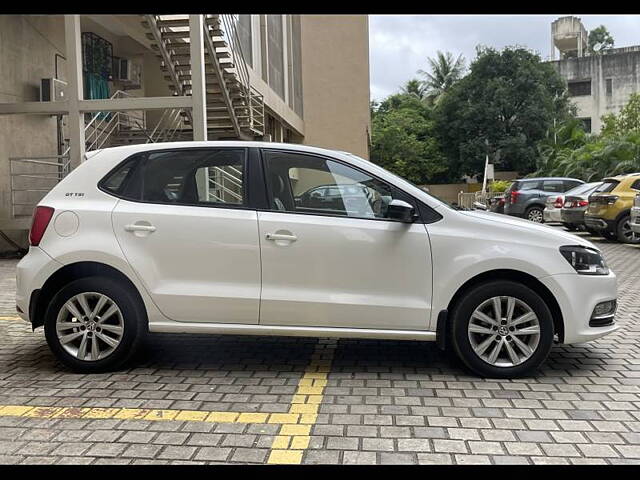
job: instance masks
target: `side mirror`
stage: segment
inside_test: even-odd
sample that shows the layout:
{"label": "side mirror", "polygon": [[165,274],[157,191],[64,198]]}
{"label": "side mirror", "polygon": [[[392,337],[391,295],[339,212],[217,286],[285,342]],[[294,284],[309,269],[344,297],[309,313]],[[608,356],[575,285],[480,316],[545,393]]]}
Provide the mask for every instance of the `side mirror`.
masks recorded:
{"label": "side mirror", "polygon": [[387,214],[387,218],[393,219],[407,223],[411,223],[415,221],[418,217],[413,206],[406,202],[402,200],[397,199],[393,199],[388,205]]}
{"label": "side mirror", "polygon": [[487,206],[483,203],[479,202],[474,202],[473,204],[473,208],[478,210],[482,210],[486,211],[487,210]]}

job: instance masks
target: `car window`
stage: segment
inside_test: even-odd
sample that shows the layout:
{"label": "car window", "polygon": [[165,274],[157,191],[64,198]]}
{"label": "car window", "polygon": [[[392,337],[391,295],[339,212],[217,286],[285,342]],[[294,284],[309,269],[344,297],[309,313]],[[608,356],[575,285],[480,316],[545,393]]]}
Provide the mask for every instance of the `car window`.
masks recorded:
{"label": "car window", "polygon": [[[327,215],[335,215],[359,218],[382,219],[386,218],[389,203],[396,198],[413,203],[408,196],[394,187],[361,171],[336,161],[322,157],[293,152],[264,151],[267,181],[270,197],[271,208],[278,211]],[[320,185],[326,187],[324,196],[318,194]]]}
{"label": "car window", "polygon": [[545,180],[543,183],[543,191],[548,192],[561,192],[565,191],[565,189],[563,181],[559,180]]}
{"label": "car window", "polygon": [[581,186],[585,184],[575,180],[565,180],[563,181],[564,185],[564,190],[565,192],[572,189],[576,188],[577,186]]}
{"label": "car window", "polygon": [[184,149],[150,153],[144,162],[141,175],[141,201],[157,203],[199,205],[241,205],[245,204],[244,185],[245,149]]}
{"label": "car window", "polygon": [[580,184],[571,189],[566,192],[567,195],[581,195],[591,191],[591,190],[595,189],[598,184],[596,183],[590,183],[588,184]]}
{"label": "car window", "polygon": [[531,190],[535,190],[540,188],[540,182],[538,181],[530,181],[528,182],[518,182],[518,190],[522,191]]}
{"label": "car window", "polygon": [[634,181],[630,188],[636,190],[640,190],[640,179]]}
{"label": "car window", "polygon": [[111,193],[122,196],[127,183],[126,180],[131,176],[135,166],[140,159],[139,157],[133,157],[123,162],[115,169],[106,176],[100,183],[101,188]]}

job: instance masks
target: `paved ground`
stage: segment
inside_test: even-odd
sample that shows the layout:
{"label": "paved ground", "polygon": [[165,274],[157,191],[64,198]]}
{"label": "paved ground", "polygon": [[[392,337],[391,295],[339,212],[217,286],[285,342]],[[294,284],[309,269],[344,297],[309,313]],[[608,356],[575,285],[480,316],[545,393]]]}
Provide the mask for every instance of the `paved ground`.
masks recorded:
{"label": "paved ground", "polygon": [[153,335],[127,370],[103,375],[77,375],[63,369],[48,351],[41,328],[33,334],[27,325],[12,318],[14,261],[0,261],[0,326],[0,463],[182,463],[186,462],[305,463],[640,463],[640,248],[596,239],[619,278],[619,332],[596,342],[574,346],[556,346],[544,368],[531,378],[508,381],[475,378],[450,361],[431,344],[412,342],[278,338]]}

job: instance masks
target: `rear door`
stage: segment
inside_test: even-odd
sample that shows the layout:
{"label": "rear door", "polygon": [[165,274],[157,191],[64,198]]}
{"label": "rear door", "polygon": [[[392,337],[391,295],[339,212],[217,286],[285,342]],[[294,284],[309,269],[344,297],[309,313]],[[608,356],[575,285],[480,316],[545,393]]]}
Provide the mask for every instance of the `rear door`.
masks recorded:
{"label": "rear door", "polygon": [[195,148],[153,151],[141,159],[140,163],[112,214],[113,227],[118,241],[126,258],[163,314],[175,321],[258,324],[260,288],[260,259],[257,212],[247,206],[247,148]]}

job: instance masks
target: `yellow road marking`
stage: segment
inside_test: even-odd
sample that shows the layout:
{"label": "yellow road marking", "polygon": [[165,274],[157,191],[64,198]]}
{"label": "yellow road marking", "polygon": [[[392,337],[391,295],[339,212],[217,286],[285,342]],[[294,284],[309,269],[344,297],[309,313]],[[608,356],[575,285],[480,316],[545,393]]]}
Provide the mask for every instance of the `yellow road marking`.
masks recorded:
{"label": "yellow road marking", "polygon": [[274,438],[267,464],[301,464],[304,452],[309,446],[311,428],[317,419],[317,414],[327,382],[327,378],[335,350],[336,340],[328,340],[327,343],[318,343],[314,352],[312,359],[303,376],[299,381],[297,390],[292,398],[292,403],[288,414],[278,414],[277,419],[284,421],[278,435]]}
{"label": "yellow road marking", "polygon": [[[158,409],[77,407],[50,407],[19,405],[0,405],[0,417],[8,417],[76,419],[110,419],[164,421],[173,420],[194,422],[239,423],[251,424],[268,423],[281,425],[278,435],[274,438],[267,464],[301,464],[304,452],[309,447],[311,427],[316,423],[320,404],[322,400],[336,346],[336,340],[325,340],[319,342],[293,396],[288,413],[230,412]],[[0,317],[0,320],[15,319],[20,317]]]}
{"label": "yellow road marking", "polygon": [[301,431],[308,431],[310,424],[315,422],[315,415],[291,413],[222,412],[210,411],[156,409],[116,408],[74,407],[51,407],[16,405],[0,405],[0,417],[17,417],[49,419],[53,418],[68,419],[111,419],[166,421],[170,420],[202,422],[259,424],[264,423],[287,425],[293,427],[300,427]]}
{"label": "yellow road marking", "polygon": [[0,316],[0,320],[22,320],[21,317],[17,316]]}

